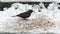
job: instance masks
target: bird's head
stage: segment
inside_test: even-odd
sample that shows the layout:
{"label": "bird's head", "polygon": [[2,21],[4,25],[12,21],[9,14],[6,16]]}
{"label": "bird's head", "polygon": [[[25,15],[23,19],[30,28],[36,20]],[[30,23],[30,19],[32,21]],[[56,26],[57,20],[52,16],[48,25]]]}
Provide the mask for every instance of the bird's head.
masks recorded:
{"label": "bird's head", "polygon": [[30,9],[29,11],[28,9],[28,12],[32,12],[34,11]]}

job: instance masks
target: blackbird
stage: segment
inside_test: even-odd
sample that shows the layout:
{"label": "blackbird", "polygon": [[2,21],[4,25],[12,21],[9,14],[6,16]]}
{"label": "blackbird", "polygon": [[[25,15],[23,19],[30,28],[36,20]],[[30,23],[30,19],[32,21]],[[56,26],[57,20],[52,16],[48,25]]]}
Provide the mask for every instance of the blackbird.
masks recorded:
{"label": "blackbird", "polygon": [[33,11],[34,10],[28,10],[28,11],[21,13],[17,15],[16,16],[20,17],[24,19],[25,19],[29,17],[30,17],[30,16]]}

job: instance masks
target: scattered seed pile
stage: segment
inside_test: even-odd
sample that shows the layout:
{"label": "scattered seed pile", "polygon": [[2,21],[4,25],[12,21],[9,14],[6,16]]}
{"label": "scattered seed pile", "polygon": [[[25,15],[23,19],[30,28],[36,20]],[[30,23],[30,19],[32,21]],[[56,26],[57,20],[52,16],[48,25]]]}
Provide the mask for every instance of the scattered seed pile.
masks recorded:
{"label": "scattered seed pile", "polygon": [[19,22],[15,23],[11,26],[8,25],[7,28],[17,30],[19,31],[20,30],[24,31],[22,30],[32,30],[38,28],[39,29],[46,30],[50,28],[55,24],[52,23],[52,19],[49,17],[45,15],[41,16],[35,19],[29,20],[18,19],[17,21]]}

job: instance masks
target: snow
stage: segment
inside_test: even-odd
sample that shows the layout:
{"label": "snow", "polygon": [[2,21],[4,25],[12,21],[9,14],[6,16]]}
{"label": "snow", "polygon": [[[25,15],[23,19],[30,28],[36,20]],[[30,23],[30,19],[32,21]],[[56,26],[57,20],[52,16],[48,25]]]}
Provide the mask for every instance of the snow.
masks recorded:
{"label": "snow", "polygon": [[[35,5],[33,8],[32,5],[24,4],[16,3],[12,4],[12,6],[10,8],[6,9],[3,10],[5,11],[0,11],[0,31],[6,31],[7,28],[6,25],[7,24],[11,26],[15,23],[16,24],[18,23],[16,23],[18,19],[22,19],[18,17],[11,17],[16,15],[22,13],[30,9],[34,10],[34,11],[28,19],[34,19],[42,15],[47,15],[51,18],[53,18],[53,21],[52,21],[56,26],[57,28],[56,29],[52,28],[46,31],[45,31],[38,29],[39,30],[34,29],[36,30],[31,30],[29,31],[34,33],[33,34],[37,32],[47,32],[47,31],[50,32],[54,32],[55,34],[55,32],[59,33],[60,32],[59,28],[60,30],[59,26],[60,28],[60,22],[59,24],[60,20],[60,12],[59,11],[54,4],[55,3],[50,4],[48,7],[48,8],[47,10],[41,2],[41,4],[42,8],[43,6],[43,9],[41,9],[41,12],[38,12],[39,9],[36,7],[41,7],[39,5],[40,5],[40,4],[38,5]],[[14,30],[12,29],[11,29],[12,31]],[[7,31],[9,31],[8,29]],[[54,9],[54,7],[55,7],[55,8]],[[15,9],[16,8],[18,9]],[[51,9],[52,9],[52,10],[51,11]]]}

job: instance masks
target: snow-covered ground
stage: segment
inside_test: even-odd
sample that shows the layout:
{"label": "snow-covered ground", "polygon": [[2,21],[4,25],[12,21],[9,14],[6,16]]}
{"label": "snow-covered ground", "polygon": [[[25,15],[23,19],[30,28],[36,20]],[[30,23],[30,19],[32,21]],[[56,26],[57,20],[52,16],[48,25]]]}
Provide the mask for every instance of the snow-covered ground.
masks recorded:
{"label": "snow-covered ground", "polygon": [[[60,33],[60,13],[59,10],[56,8],[55,4],[53,3],[48,6],[48,9],[45,8],[44,5],[41,3],[39,5],[36,5],[33,8],[32,5],[28,5],[28,4],[20,4],[20,3],[15,3],[11,5],[11,7],[3,11],[0,11],[0,31],[3,31],[6,32],[7,31],[7,32],[15,32],[16,29],[14,30],[14,28],[16,28],[15,26],[17,26],[18,27],[19,25],[18,21],[22,19],[20,17],[11,17],[21,13],[26,12],[27,10],[32,9],[34,11],[28,19],[35,19],[35,18],[38,18],[39,16],[46,15],[49,16],[51,19],[54,19],[52,20],[52,23],[54,23],[56,27],[53,26],[53,27],[52,27],[45,31],[41,30],[41,29],[33,29],[33,30],[29,30],[28,32],[32,32],[33,34],[40,33],[40,32],[42,33],[43,32],[43,33],[52,32],[52,33]],[[42,6],[43,7],[43,9],[38,9],[37,7],[39,7]],[[41,10],[41,12],[38,11],[38,10]],[[9,26],[13,26],[13,27],[9,27]],[[39,6],[39,5],[41,5]],[[18,8],[16,9],[16,8]],[[49,19],[47,18],[47,19]],[[22,20],[22,21],[24,21]],[[9,25],[7,26],[7,25]],[[11,28],[9,29],[9,28]],[[23,23],[23,22],[22,22]],[[14,25],[14,26],[13,25]],[[18,31],[18,30],[17,30]]]}

